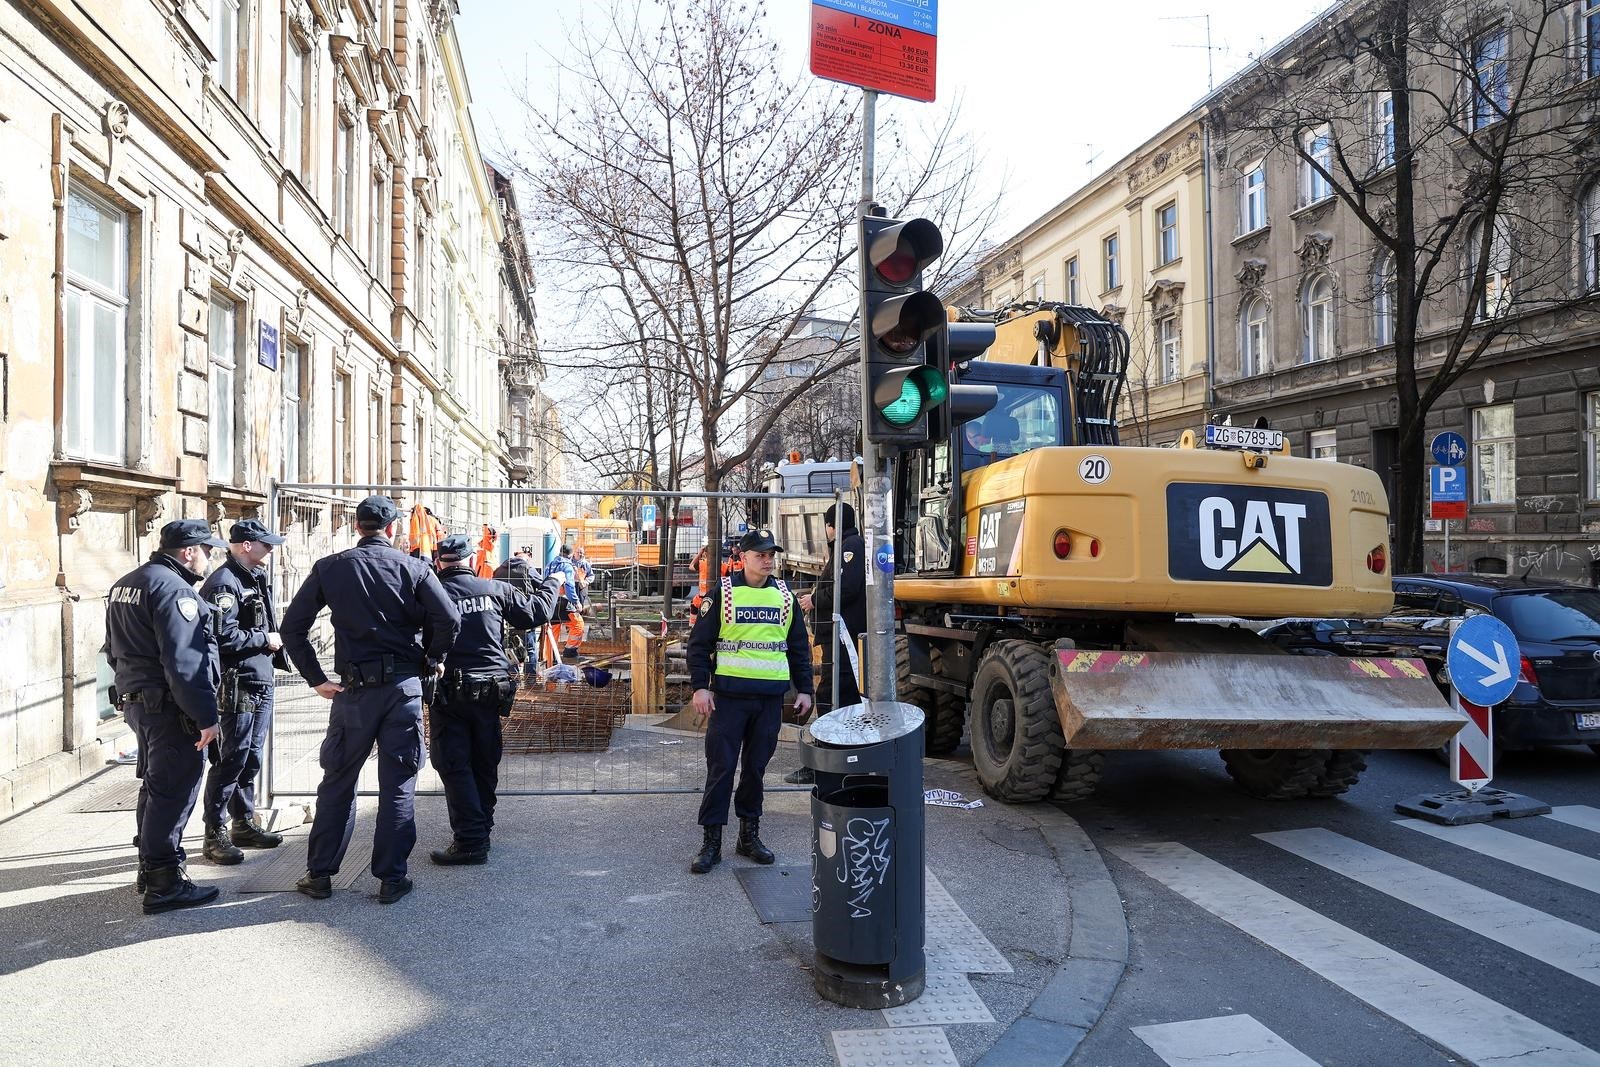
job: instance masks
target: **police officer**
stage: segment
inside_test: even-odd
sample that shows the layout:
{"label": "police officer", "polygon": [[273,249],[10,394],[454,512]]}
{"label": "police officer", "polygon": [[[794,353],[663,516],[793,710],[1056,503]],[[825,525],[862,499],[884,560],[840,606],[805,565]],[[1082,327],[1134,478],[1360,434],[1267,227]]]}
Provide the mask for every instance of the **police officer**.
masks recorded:
{"label": "police officer", "polygon": [[[460,627],[459,614],[439,583],[431,563],[398,552],[391,541],[400,511],[387,495],[367,496],[356,508],[357,546],[317,561],[290,604],[280,628],[284,646],[295,667],[318,694],[332,701],[329,725],[319,753],[324,776],[318,789],[316,813],[308,843],[308,873],[297,882],[298,891],[318,900],[331,896],[331,876],[339,871],[353,827],[357,779],[375,743],[378,749],[379,808],[370,870],[381,881],[379,903],[392,903],[412,890],[406,862],[415,843],[414,798],[416,776],[425,758],[422,725],[423,675],[433,682]],[[322,608],[329,607],[334,634],[334,665],[339,681],[328,679],[308,636]],[[426,624],[430,636],[426,648],[420,636]]]}
{"label": "police officer", "polygon": [[517,688],[514,665],[504,650],[504,628],[506,624],[530,630],[547,623],[553,614],[561,580],[551,576],[530,596],[518,592],[505,582],[476,576],[474,552],[465,536],[452,534],[438,544],[439,580],[461,616],[461,630],[445,661],[437,695],[429,710],[430,740],[434,765],[443,783],[453,840],[447,848],[431,851],[431,860],[438,865],[483,864],[488,856],[496,797],[497,773],[502,751],[502,718],[509,715]]}
{"label": "police officer", "polygon": [[[207,578],[199,593],[216,613],[222,674],[219,702],[221,733],[217,759],[207,773],[203,809],[206,857],[218,864],[237,864],[245,857],[242,848],[267,849],[278,847],[283,837],[263,830],[255,820],[255,785],[274,708],[274,664],[285,666],[265,562],[284,537],[271,533],[256,519],[243,519],[230,527],[228,559]],[[231,813],[231,829],[223,821]]]}
{"label": "police officer", "polygon": [[[854,508],[850,503],[843,503],[841,516],[840,505],[832,505],[824,512],[825,532],[829,546],[824,567],[811,592],[800,596],[800,605],[808,612],[814,609],[819,641],[822,645],[821,684],[823,688],[818,701],[818,714],[861,702],[855,671],[846,652],[839,664],[839,693],[834,695],[832,680],[835,657],[842,656],[834,618],[836,613],[843,618],[846,633],[853,644],[866,630],[865,575],[864,541],[857,529]],[[803,766],[785,776],[784,781],[793,784],[814,784],[815,771]],[[834,595],[833,582],[836,552],[839,554],[839,596]]]}
{"label": "police officer", "polygon": [[205,765],[204,750],[218,735],[217,689],[220,671],[210,612],[194,588],[205,575],[210,548],[224,546],[202,519],[168,522],[160,531],[159,548],[147,562],[117,581],[110,590],[106,613],[107,654],[124,714],[139,744],[137,774],[141,780],[137,806],[139,871],[144,913],[151,914],[208,903],[218,895],[217,887],[196,885],[187,879],[181,836],[199,796]]}
{"label": "police officer", "polygon": [[[719,581],[703,615],[691,631],[687,655],[695,711],[700,720],[710,717],[705,740],[707,778],[698,820],[703,829],[703,843],[689,870],[704,874],[721,860],[721,844],[731,796],[741,827],[735,851],[761,864],[772,864],[775,857],[759,838],[764,772],[775,750],[781,724],[784,697],[791,684],[798,692],[794,707],[802,716],[811,709],[813,684],[810,645],[801,610],[784,582],[772,578],[780,548],[767,528],[748,532],[739,542],[742,569]],[[734,773],[742,763],[742,772],[735,792]]]}
{"label": "police officer", "polygon": [[[509,558],[493,571],[494,579],[505,582],[519,593],[528,594],[536,588],[535,577],[530,562],[532,555],[531,547],[525,545],[513,552]],[[531,676],[538,672],[538,653],[529,644],[527,631],[514,627],[507,631],[506,644],[507,653],[520,670]]]}

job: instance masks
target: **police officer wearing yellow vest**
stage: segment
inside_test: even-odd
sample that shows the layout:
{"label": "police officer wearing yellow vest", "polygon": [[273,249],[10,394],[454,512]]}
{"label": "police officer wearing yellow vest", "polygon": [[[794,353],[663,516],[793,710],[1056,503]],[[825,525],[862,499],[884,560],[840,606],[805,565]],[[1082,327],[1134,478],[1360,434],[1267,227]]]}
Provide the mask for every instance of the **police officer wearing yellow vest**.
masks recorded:
{"label": "police officer wearing yellow vest", "polygon": [[[705,874],[721,860],[721,843],[731,798],[741,826],[735,851],[761,864],[772,864],[775,857],[759,838],[764,772],[775,750],[781,724],[784,697],[791,685],[797,690],[796,711],[803,714],[811,708],[813,683],[809,640],[797,598],[783,582],[772,578],[780,548],[767,528],[746,533],[739,544],[743,568],[718,582],[689,638],[687,656],[696,715],[710,720],[705,739],[707,778],[698,820],[703,829],[703,843],[689,870]],[[735,770],[742,767],[736,792],[734,788]]]}

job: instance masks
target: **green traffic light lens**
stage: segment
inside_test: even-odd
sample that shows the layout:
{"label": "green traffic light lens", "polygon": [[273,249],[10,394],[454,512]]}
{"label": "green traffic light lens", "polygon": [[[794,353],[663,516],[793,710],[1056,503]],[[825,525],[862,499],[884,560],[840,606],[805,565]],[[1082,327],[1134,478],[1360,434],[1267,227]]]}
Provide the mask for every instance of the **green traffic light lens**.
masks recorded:
{"label": "green traffic light lens", "polygon": [[923,406],[922,391],[908,376],[902,383],[901,392],[898,398],[880,408],[880,413],[885,421],[896,427],[906,426],[914,422],[920,414]]}
{"label": "green traffic light lens", "polygon": [[932,366],[920,370],[912,376],[924,399],[925,405],[930,408],[939,406],[947,400],[949,395],[949,386],[945,376]]}

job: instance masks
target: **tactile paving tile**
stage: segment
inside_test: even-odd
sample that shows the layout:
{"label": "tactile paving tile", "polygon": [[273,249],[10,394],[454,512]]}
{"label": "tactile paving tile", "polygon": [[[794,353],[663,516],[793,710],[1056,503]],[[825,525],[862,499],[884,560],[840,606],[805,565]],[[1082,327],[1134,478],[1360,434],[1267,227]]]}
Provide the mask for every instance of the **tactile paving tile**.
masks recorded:
{"label": "tactile paving tile", "polygon": [[811,898],[812,894],[811,873],[809,867],[800,866],[736,867],[735,875],[763,924],[778,922],[806,922],[812,918]]}
{"label": "tactile paving tile", "polygon": [[140,782],[137,778],[120,782],[96,793],[77,804],[70,810],[80,813],[125,811],[135,810]]}
{"label": "tactile paving tile", "polygon": [[958,1067],[959,1062],[943,1030],[938,1027],[905,1027],[839,1031],[834,1031],[831,1035],[839,1067]]}
{"label": "tactile paving tile", "polygon": [[926,929],[925,940],[926,968],[927,972],[970,973],[1012,973],[1012,966],[958,905],[930,870],[926,872]]}
{"label": "tactile paving tile", "polygon": [[991,1023],[996,1020],[964,974],[928,972],[926,976],[926,987],[921,996],[908,1004],[881,1010],[885,1019],[891,1027],[938,1026],[962,1023]]}

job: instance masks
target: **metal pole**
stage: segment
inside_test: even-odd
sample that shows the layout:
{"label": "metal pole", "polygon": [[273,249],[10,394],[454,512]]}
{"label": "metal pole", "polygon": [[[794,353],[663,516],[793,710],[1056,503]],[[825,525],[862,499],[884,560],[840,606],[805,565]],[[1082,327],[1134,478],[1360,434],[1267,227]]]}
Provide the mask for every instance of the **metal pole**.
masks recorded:
{"label": "metal pole", "polygon": [[[865,564],[867,633],[863,651],[865,660],[863,696],[873,700],[896,700],[894,669],[893,552],[890,519],[892,508],[888,458],[868,437],[872,413],[866,386],[870,379],[869,366],[872,337],[867,318],[866,287],[862,278],[859,320],[862,393],[862,450],[865,478],[862,490],[861,526],[866,557]],[[863,100],[863,150],[862,195],[858,208],[858,219],[865,219],[873,203],[875,170],[875,129],[876,91],[865,90]],[[865,270],[866,258],[864,248],[858,258]]]}
{"label": "metal pole", "polygon": [[1444,533],[1444,573],[1447,574],[1451,573],[1451,553],[1450,532],[1451,520],[1445,517],[1442,521]]}
{"label": "metal pole", "polygon": [[[842,618],[841,553],[842,514],[843,492],[836,484],[834,493],[835,501],[835,536],[833,544],[832,590],[833,618],[827,621],[832,642],[829,652],[829,660],[831,667],[831,698],[829,711],[835,710],[840,706],[839,689],[841,666],[841,635],[839,631],[839,622]],[[849,634],[849,639],[853,642],[854,636]]]}

